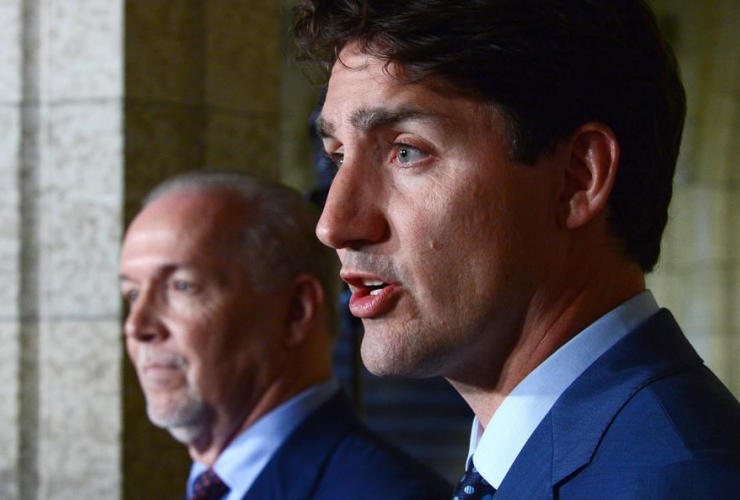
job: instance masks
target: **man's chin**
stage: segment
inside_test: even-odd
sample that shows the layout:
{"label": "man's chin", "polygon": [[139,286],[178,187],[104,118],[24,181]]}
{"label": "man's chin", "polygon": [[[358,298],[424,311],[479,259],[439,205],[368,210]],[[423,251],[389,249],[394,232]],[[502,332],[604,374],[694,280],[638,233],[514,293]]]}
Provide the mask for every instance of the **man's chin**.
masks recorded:
{"label": "man's chin", "polygon": [[206,431],[209,421],[207,408],[201,403],[190,402],[191,404],[181,406],[174,409],[169,408],[164,410],[151,404],[147,404],[147,411],[148,417],[152,424],[158,427],[166,430],[178,441],[184,444],[189,444],[199,439]]}
{"label": "man's chin", "polygon": [[160,416],[150,414],[149,419],[154,426],[166,430],[174,439],[182,444],[190,445],[202,439],[204,435],[208,432],[206,420],[204,419],[184,421],[171,418],[167,419]]}
{"label": "man's chin", "polygon": [[189,426],[171,426],[165,428],[175,440],[185,445],[191,445],[196,442],[202,440],[207,431],[203,426],[197,425],[191,425]]}
{"label": "man's chin", "polygon": [[433,377],[439,375],[441,363],[438,357],[426,356],[409,356],[409,350],[403,353],[392,350],[374,349],[363,341],[361,352],[362,361],[366,368],[375,376],[393,378],[393,377],[414,378],[420,379]]}

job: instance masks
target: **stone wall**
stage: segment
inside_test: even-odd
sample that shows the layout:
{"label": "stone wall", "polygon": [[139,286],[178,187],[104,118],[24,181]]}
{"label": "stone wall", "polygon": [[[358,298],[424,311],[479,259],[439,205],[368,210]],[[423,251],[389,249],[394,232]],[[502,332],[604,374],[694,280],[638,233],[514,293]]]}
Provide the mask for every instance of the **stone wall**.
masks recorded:
{"label": "stone wall", "polygon": [[0,336],[0,498],[11,500],[116,498],[120,487],[120,318],[115,262],[121,229],[123,163],[122,158],[122,4],[105,0],[75,2],[2,0],[0,6],[0,173],[3,196],[0,201]]}
{"label": "stone wall", "polygon": [[649,282],[662,306],[670,308],[705,361],[736,395],[740,396],[740,203],[740,145],[736,138],[740,130],[740,40],[735,32],[740,22],[740,3],[735,0],[711,0],[704,2],[669,0],[655,0],[653,4],[663,20],[669,25],[687,91],[688,113],[670,213],[671,217],[663,242],[661,263]]}

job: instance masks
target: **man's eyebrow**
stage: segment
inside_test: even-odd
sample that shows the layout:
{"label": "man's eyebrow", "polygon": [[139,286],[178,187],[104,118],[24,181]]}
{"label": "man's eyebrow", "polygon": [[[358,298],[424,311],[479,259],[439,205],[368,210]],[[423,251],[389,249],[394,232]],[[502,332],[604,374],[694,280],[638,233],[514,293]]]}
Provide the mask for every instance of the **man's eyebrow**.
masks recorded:
{"label": "man's eyebrow", "polygon": [[318,135],[320,139],[330,138],[334,137],[335,129],[334,124],[320,116],[316,119],[315,123],[315,127]]}
{"label": "man's eyebrow", "polygon": [[350,124],[356,129],[360,131],[365,132],[390,125],[413,120],[417,121],[422,120],[426,121],[438,118],[436,114],[417,108],[406,107],[406,108],[391,109],[385,108],[361,108],[352,113],[349,119]]}
{"label": "man's eyebrow", "polygon": [[[175,262],[171,263],[167,263],[160,266],[155,273],[155,278],[160,279],[166,278],[178,271],[182,270],[187,271],[197,271],[199,267],[186,263],[182,263]],[[136,279],[127,275],[127,274],[123,272],[119,274],[119,282],[135,282]]]}
{"label": "man's eyebrow", "polygon": [[[436,113],[410,107],[394,109],[375,107],[377,108],[361,108],[353,112],[349,118],[349,123],[356,129],[362,132],[367,132],[371,130],[406,121],[415,120],[421,120],[425,121],[436,120],[440,118]],[[315,127],[320,138],[333,138],[336,129],[333,123],[322,117],[316,118]]]}

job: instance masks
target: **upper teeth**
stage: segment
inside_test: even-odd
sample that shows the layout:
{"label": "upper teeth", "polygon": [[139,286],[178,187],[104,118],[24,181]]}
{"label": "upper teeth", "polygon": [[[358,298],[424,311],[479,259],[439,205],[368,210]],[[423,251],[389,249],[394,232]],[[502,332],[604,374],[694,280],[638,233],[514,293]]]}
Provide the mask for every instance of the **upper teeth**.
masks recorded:
{"label": "upper teeth", "polygon": [[362,282],[364,286],[379,286],[384,284],[384,282],[378,280],[364,279],[363,278]]}

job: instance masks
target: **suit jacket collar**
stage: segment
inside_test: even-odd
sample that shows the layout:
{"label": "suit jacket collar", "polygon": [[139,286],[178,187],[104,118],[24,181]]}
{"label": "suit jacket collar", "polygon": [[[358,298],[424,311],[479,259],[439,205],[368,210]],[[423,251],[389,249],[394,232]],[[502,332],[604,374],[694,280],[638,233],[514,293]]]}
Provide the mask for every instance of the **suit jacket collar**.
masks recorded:
{"label": "suit jacket collar", "polygon": [[653,381],[701,363],[701,359],[683,335],[670,312],[663,309],[610,349],[580,376],[563,394],[529,440],[509,471],[496,495],[497,500],[520,498],[553,498],[553,490],[556,485],[588,464],[609,425],[623,406],[642,388]]}
{"label": "suit jacket collar", "polygon": [[343,393],[341,392],[331,398],[295,430],[275,454],[242,500],[299,500],[311,497],[313,491],[324,467],[338,441],[350,431],[358,422]]}

